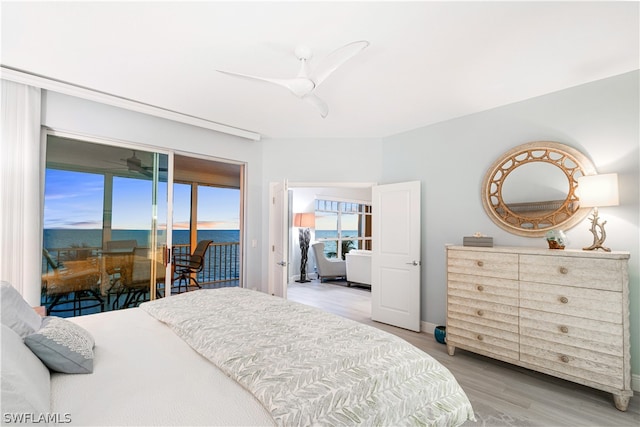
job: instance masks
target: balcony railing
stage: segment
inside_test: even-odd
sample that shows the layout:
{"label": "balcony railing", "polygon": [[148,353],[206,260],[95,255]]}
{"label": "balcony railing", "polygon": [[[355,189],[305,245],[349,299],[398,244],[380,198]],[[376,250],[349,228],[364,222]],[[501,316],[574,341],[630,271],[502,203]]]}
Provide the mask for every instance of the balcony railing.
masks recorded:
{"label": "balcony railing", "polygon": [[[239,242],[215,242],[210,245],[205,257],[205,263],[202,271],[197,275],[197,279],[200,284],[206,287],[239,286],[240,261],[239,252]],[[92,247],[70,248],[48,248],[49,253],[56,264],[63,266],[65,261],[71,261],[90,258],[98,256],[101,250],[99,247]],[[190,255],[190,246],[186,244],[173,245],[173,256],[183,256]],[[42,270],[43,274],[51,272],[52,268],[43,256],[42,265]]]}
{"label": "balcony railing", "polygon": [[[240,263],[239,252],[239,242],[215,242],[210,244],[209,249],[206,253],[205,258],[205,263],[203,269],[197,276],[196,280],[202,285],[206,287],[238,286],[239,282]],[[190,255],[190,246],[186,244],[173,245],[173,255],[177,257]]]}

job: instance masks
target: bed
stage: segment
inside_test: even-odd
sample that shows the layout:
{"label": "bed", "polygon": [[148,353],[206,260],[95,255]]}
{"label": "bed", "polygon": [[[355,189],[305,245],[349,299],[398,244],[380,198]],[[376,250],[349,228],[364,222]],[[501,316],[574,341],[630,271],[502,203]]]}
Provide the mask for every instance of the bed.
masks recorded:
{"label": "bed", "polygon": [[[6,321],[3,284],[2,385],[3,422],[11,421],[6,415],[29,412],[35,420],[45,418],[74,425],[249,425],[253,426],[284,425],[458,425],[475,418],[470,403],[451,373],[434,359],[398,337],[369,326],[323,312],[317,309],[254,291],[236,288],[200,290],[145,303],[136,308],[79,317],[63,321],[86,334],[93,347],[91,373],[75,374],[43,371],[28,354],[30,342],[38,326],[33,318],[25,339]],[[30,402],[21,402],[17,392],[8,388],[23,364],[28,376],[40,375],[26,384],[34,389],[23,394]]]}

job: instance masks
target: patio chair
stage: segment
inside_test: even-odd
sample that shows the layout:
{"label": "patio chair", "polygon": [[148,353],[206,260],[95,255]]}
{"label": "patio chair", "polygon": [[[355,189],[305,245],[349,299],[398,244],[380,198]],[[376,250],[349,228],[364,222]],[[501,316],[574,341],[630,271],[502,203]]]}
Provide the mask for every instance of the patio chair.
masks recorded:
{"label": "patio chair", "polygon": [[[61,265],[53,260],[48,251],[44,248],[43,253],[52,271],[42,275],[42,292],[46,299],[47,316],[54,312],[73,312],[73,315],[81,315],[83,310],[100,307],[100,311],[104,311],[104,301],[101,296],[99,287],[100,271],[97,258],[91,257],[84,260],[70,260]],[[62,307],[66,304],[71,304],[71,307]]]}
{"label": "patio chair", "polygon": [[[101,278],[106,282],[101,284],[103,294],[107,296],[107,303],[112,305],[112,309],[118,309],[121,304],[120,297],[129,290],[125,287],[132,282],[134,255],[137,244],[137,240],[114,240],[116,241],[106,241],[105,248],[102,252],[102,265],[104,276]],[[116,295],[114,301],[111,303],[111,298],[112,295]]]}
{"label": "patio chair", "polygon": [[203,269],[205,260],[205,256],[210,244],[214,242],[211,240],[201,240],[197,245],[194,251],[191,255],[179,256],[174,256],[173,262],[175,271],[177,275],[178,284],[177,289],[179,294],[181,291],[183,281],[185,284],[185,291],[189,291],[189,285],[192,280],[197,288],[202,288],[196,278],[198,273],[200,273]]}

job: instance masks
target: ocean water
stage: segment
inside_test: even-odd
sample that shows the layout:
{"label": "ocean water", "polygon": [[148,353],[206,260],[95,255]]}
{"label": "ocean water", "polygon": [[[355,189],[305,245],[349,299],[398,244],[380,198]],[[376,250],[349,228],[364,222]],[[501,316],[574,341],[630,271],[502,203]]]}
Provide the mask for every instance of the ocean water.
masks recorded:
{"label": "ocean water", "polygon": [[[54,248],[87,247],[102,247],[102,229],[45,229],[43,235],[43,243],[44,247],[50,250]],[[218,242],[239,242],[239,230],[199,230],[197,235],[198,241],[208,239]],[[149,238],[150,232],[147,230],[112,230],[112,240],[136,240],[139,247],[149,247]],[[189,230],[175,230],[173,233],[173,244],[189,244]]]}
{"label": "ocean water", "polygon": [[[45,229],[43,235],[43,241],[44,247],[48,249],[59,248],[84,247],[102,247],[102,229]],[[210,239],[216,242],[239,242],[239,230],[198,230],[198,240]],[[136,240],[139,247],[149,247],[149,230],[112,230],[112,240]],[[189,230],[173,230],[173,244],[189,244]],[[315,240],[337,238],[337,231],[333,230],[315,230]],[[336,247],[335,242],[327,241],[325,249],[335,251]],[[357,236],[357,230],[343,231],[343,236]]]}
{"label": "ocean water", "polygon": [[[333,238],[337,238],[338,234],[336,230],[315,230],[315,240],[329,239]],[[327,256],[337,253],[337,240],[327,240],[323,242],[325,243],[324,251]],[[342,230],[343,240],[345,240],[350,237],[354,237],[354,238],[358,236],[358,230]]]}

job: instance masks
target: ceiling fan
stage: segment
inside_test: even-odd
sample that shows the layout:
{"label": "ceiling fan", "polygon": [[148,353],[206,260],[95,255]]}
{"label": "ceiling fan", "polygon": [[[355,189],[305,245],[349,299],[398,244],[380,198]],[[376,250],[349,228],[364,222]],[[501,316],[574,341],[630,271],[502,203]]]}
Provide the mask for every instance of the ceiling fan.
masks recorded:
{"label": "ceiling fan", "polygon": [[[141,159],[136,156],[136,152],[137,151],[133,150],[133,155],[125,159],[120,159],[126,162],[126,166],[128,171],[133,172],[138,172],[146,176],[151,177],[153,174],[152,170],[153,168],[149,166],[143,166]],[[167,168],[160,167],[159,170],[161,172],[166,172]]]}
{"label": "ceiling fan", "polygon": [[307,61],[312,57],[312,52],[308,47],[300,46],[296,48],[294,52],[301,64],[299,71],[297,76],[292,78],[269,78],[219,70],[218,72],[237,77],[268,82],[281,86],[287,89],[296,96],[313,105],[319,110],[322,117],[325,118],[328,114],[328,107],[326,103],[314,94],[315,89],[328,77],[345,62],[369,46],[369,41],[357,41],[348,44],[337,49],[331,53],[312,70],[309,70]]}

